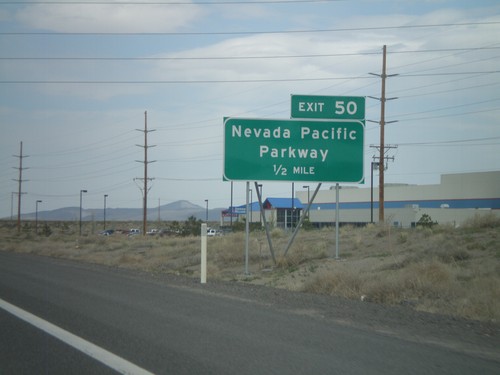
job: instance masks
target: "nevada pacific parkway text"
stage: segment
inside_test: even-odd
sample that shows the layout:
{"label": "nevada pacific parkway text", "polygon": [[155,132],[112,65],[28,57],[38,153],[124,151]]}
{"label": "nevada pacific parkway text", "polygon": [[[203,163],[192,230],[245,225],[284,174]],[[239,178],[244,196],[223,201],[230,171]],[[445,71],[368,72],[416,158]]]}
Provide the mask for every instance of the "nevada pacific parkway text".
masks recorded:
{"label": "nevada pacific parkway text", "polygon": [[[269,128],[246,127],[236,124],[231,127],[231,136],[234,138],[249,138],[262,139],[262,143],[258,146],[258,154],[260,158],[297,159],[316,159],[325,162],[329,153],[329,148],[301,147],[296,146],[278,147],[273,147],[268,145],[266,140],[292,139],[292,131],[287,128],[277,127],[273,129]],[[355,141],[357,138],[357,130],[350,130],[346,127],[341,126],[318,130],[307,126],[300,126],[299,137],[299,141],[308,141],[307,144],[311,141],[318,140],[320,145],[325,145],[324,140],[341,141]]]}

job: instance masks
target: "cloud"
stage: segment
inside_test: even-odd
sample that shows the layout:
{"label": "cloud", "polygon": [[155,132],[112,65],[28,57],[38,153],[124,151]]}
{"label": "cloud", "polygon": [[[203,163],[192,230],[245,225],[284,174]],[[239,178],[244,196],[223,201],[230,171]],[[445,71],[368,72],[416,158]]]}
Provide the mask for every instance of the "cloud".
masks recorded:
{"label": "cloud", "polygon": [[23,24],[31,28],[61,32],[91,32],[95,33],[104,32],[170,32],[187,26],[195,20],[201,17],[203,13],[197,5],[159,5],[151,4],[147,5],[139,4],[111,4],[40,4],[27,6],[18,11],[16,18]]}
{"label": "cloud", "polygon": [[[351,52],[359,52],[369,48],[373,51],[373,44],[359,41],[355,43],[344,43],[333,38],[316,38],[310,35],[284,34],[260,35],[233,38],[201,48],[160,55],[158,56],[173,59],[159,62],[151,73],[163,79],[192,80],[229,80],[268,79],[309,78],[326,77],[345,74],[360,74],[351,64],[344,64],[341,70],[331,68],[331,58],[309,58],[308,55],[334,54],[337,50],[345,54]],[[295,58],[268,58],[279,56],[302,56]],[[222,57],[232,57],[226,60]],[[254,58],[244,59],[249,56]]]}

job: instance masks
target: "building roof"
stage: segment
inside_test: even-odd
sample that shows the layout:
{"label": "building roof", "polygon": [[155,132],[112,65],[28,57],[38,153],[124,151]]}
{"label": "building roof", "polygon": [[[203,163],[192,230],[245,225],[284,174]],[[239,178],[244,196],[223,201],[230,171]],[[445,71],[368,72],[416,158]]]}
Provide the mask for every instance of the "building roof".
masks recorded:
{"label": "building roof", "polygon": [[[246,209],[246,204],[242,204],[244,205],[233,206],[233,213],[237,213],[244,214],[244,213]],[[259,202],[251,202],[250,205],[250,210],[253,211],[260,211],[260,207]],[[229,208],[222,211],[224,213],[230,213],[231,211],[231,207],[229,207]]]}
{"label": "building roof", "polygon": [[[284,209],[291,208],[292,198],[267,198],[263,203],[264,209]],[[233,210],[234,213],[244,214],[246,208],[246,204],[235,206],[234,205]],[[260,206],[258,201],[250,203],[250,210],[254,212],[260,211]],[[299,198],[294,198],[293,203],[294,208],[299,209],[303,209],[304,207]],[[228,213],[232,212],[230,207],[222,212],[224,213]]]}
{"label": "building roof", "polygon": [[[268,209],[271,208],[277,208],[279,209],[292,208],[292,198],[267,198],[265,202],[264,203],[264,208]],[[303,209],[303,205],[299,199],[294,197],[293,202],[293,208],[302,209]]]}

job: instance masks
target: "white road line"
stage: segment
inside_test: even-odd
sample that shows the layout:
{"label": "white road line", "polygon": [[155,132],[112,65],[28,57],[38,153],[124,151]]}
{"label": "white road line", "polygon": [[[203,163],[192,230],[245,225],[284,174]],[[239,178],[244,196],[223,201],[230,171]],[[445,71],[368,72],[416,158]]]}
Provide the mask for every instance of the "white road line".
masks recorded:
{"label": "white road line", "polygon": [[44,320],[3,300],[0,298],[0,308],[38,328],[53,336],[80,351],[122,374],[139,375],[152,375],[152,373],[102,348]]}

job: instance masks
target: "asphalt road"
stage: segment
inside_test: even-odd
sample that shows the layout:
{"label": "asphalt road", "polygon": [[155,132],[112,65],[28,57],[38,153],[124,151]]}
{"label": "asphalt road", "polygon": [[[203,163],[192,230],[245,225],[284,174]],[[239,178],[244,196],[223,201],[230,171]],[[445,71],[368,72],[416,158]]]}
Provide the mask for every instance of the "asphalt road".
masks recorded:
{"label": "asphalt road", "polygon": [[[193,283],[184,286],[145,274],[28,255],[0,252],[0,299],[34,315],[143,369],[156,374],[431,374],[500,374],[500,362],[445,346],[405,339],[374,330],[337,323],[332,320],[281,308],[255,300],[213,292],[204,286]],[[100,374],[115,373],[108,366],[0,308],[0,374]]]}

